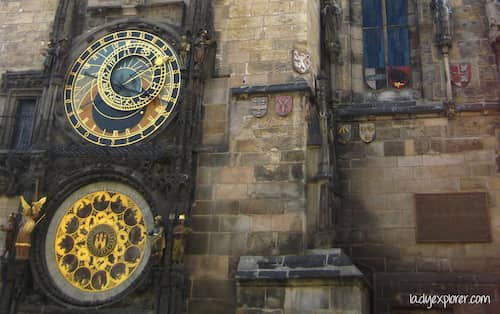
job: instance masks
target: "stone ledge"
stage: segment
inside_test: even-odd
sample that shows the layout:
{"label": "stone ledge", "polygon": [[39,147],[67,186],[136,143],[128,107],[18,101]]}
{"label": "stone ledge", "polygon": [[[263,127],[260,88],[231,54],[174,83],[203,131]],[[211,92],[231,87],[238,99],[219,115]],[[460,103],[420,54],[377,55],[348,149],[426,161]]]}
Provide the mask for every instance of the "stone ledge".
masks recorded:
{"label": "stone ledge", "polygon": [[[370,115],[384,115],[407,114],[444,114],[446,107],[441,103],[432,103],[425,105],[418,105],[413,100],[408,102],[390,102],[370,103],[348,104],[344,104],[336,108],[338,116],[342,118],[349,117],[356,117]],[[472,103],[456,104],[456,112],[478,112],[495,111],[500,110],[500,102],[483,102],[481,103]]]}
{"label": "stone ledge", "polygon": [[317,278],[326,279],[351,278],[364,278],[363,274],[351,261],[348,256],[343,253],[341,249],[325,250],[311,251],[308,255],[276,256],[244,256],[240,257],[236,274],[236,280],[244,281],[251,280],[278,280],[301,279],[313,279]]}
{"label": "stone ledge", "polygon": [[157,0],[139,1],[134,4],[128,4],[128,1],[118,0],[89,0],[87,6],[88,10],[105,9],[117,9],[129,6],[134,7],[143,7],[159,5],[179,4],[186,5],[188,4],[188,0]]}
{"label": "stone ledge", "polygon": [[300,79],[293,83],[266,85],[244,86],[231,88],[231,93],[233,96],[240,95],[263,94],[272,93],[288,92],[305,91],[312,93],[312,89],[309,85],[306,80]]}

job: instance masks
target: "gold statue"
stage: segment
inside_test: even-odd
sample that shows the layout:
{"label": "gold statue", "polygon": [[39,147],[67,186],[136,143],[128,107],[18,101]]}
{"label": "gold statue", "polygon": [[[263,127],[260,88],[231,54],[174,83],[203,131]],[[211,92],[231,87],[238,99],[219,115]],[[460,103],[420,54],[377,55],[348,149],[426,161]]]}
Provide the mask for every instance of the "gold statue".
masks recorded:
{"label": "gold statue", "polygon": [[154,218],[155,225],[153,229],[149,234],[152,238],[151,237],[152,256],[155,257],[157,262],[161,261],[166,244],[164,233],[164,228],[162,216],[159,215]]}
{"label": "gold statue", "polygon": [[22,207],[22,220],[20,224],[19,231],[17,236],[15,245],[16,249],[16,260],[28,260],[30,251],[31,243],[31,234],[33,230],[43,216],[41,218],[40,215],[41,209],[45,203],[48,198],[44,197],[39,200],[34,202],[30,206],[23,196],[20,196],[21,203]]}
{"label": "gold statue", "polygon": [[172,231],[173,237],[172,260],[172,264],[183,264],[184,253],[185,241],[185,236],[192,233],[192,229],[188,227],[184,226],[185,219],[185,215],[181,214],[179,217],[179,224],[174,227]]}
{"label": "gold statue", "polygon": [[1,225],[0,226],[0,231],[5,232],[6,232],[6,236],[4,246],[4,251],[2,255],[2,257],[8,256],[10,257],[12,255],[14,247],[15,242],[16,230],[16,214],[12,212],[9,216],[7,226]]}

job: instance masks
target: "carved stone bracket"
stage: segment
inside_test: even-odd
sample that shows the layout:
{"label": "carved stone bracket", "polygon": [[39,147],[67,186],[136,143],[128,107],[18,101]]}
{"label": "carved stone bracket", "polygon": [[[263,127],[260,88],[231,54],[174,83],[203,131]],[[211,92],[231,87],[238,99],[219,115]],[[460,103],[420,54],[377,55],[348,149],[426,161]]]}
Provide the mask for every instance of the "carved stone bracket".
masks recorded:
{"label": "carved stone bracket", "polygon": [[35,178],[41,178],[44,176],[48,161],[45,152],[40,151],[31,153],[27,152],[11,152],[7,154],[0,154],[0,194],[5,194],[9,196],[18,195],[24,190],[30,190]]}
{"label": "carved stone bracket", "polygon": [[8,71],[2,74],[2,78],[1,91],[6,92],[11,89],[23,89],[42,88],[44,83],[44,76],[42,71],[34,70],[28,71]]}

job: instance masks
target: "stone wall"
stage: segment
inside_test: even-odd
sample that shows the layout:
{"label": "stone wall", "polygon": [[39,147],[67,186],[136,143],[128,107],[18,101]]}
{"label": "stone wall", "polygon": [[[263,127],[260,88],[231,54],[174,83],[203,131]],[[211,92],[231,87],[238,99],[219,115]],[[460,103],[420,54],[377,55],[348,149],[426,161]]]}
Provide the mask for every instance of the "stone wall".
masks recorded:
{"label": "stone wall", "polygon": [[[7,71],[39,70],[43,68],[43,53],[47,47],[49,36],[51,30],[57,4],[58,0],[24,0],[22,1],[0,1],[0,52],[2,56],[0,59],[0,76]],[[0,197],[0,224],[6,225],[9,214],[17,211],[19,205],[19,201],[17,197],[10,198],[4,197]],[[0,116],[4,113],[4,109],[6,97],[0,95]],[[3,252],[4,246],[5,233],[0,232],[0,251]],[[0,117],[0,123],[5,120]]]}
{"label": "stone wall", "polygon": [[[285,117],[278,117],[274,111],[273,105],[275,95],[270,96],[269,112],[263,118],[255,118],[250,112],[252,105],[252,99],[234,99],[230,107],[228,121],[222,120],[226,111],[224,106],[206,105],[206,114],[207,128],[213,128],[218,121],[229,124],[228,150],[216,153],[200,153],[196,192],[196,207],[192,213],[192,225],[194,232],[190,240],[188,263],[193,282],[193,298],[190,302],[190,309],[197,302],[196,298],[220,297],[231,303],[235,301],[231,298],[232,294],[220,294],[213,289],[209,289],[212,285],[223,286],[229,291],[233,286],[232,275],[238,256],[246,254],[270,255],[299,253],[303,249],[305,221],[305,201],[304,166],[306,135],[303,106],[304,95],[297,93],[293,97],[294,103],[293,112]],[[216,282],[207,279],[205,273],[197,268],[202,267],[205,263],[216,264],[211,275]],[[217,296],[197,294],[197,291],[214,292]],[[202,309],[208,306],[201,299]],[[209,115],[217,120],[207,119]],[[198,313],[196,309],[190,313]]]}
{"label": "stone wall", "polygon": [[[500,191],[497,159],[500,131],[500,116],[465,115],[451,121],[446,118],[382,119],[374,121],[377,133],[375,141],[367,144],[360,141],[356,129],[353,141],[346,145],[337,145],[339,171],[341,179],[343,202],[338,218],[338,243],[359,264],[368,266],[374,273],[399,273],[398,281],[414,272],[498,272],[500,268],[500,252],[498,248],[500,240]],[[488,193],[492,238],[492,243],[417,244],[415,237],[416,226],[414,193],[466,192],[483,191]],[[396,296],[389,294],[382,297],[394,301]],[[385,286],[383,277],[375,284]],[[358,122],[349,122],[356,128]],[[439,281],[439,274],[432,280]],[[390,290],[395,292],[398,288]]]}
{"label": "stone wall", "polygon": [[[415,101],[416,109],[437,104],[441,106],[445,97],[445,74],[442,56],[434,40],[435,26],[431,18],[430,1],[409,1],[408,5],[412,75],[409,88],[372,90],[364,82],[363,73],[361,1],[351,1],[351,7],[343,0],[344,9],[344,44],[352,50],[345,53],[343,65],[337,66],[337,87],[341,96],[341,110],[353,110],[362,103],[371,105],[373,114],[343,114],[337,123],[352,126],[352,140],[345,144],[336,144],[342,200],[342,207],[337,213],[337,242],[355,262],[373,276],[375,313],[393,313],[396,308],[407,308],[409,293],[442,293],[489,294],[496,307],[499,301],[496,273],[500,271],[500,250],[499,163],[500,117],[497,110],[499,84],[493,51],[487,39],[488,26],[485,17],[483,1],[452,1],[454,33],[449,57],[451,64],[470,63],[472,70],[471,81],[463,88],[453,86],[453,99],[459,107],[471,103],[494,103],[492,109],[473,112],[462,111],[453,119],[445,118],[442,113],[402,114],[400,102]],[[487,243],[416,243],[415,193],[478,192],[487,192],[492,241]],[[375,141],[367,144],[360,140],[359,123],[374,123],[376,131]],[[456,308],[457,313],[475,313],[471,308]],[[392,113],[380,113],[383,105],[392,108]],[[420,313],[414,310],[400,313]]]}
{"label": "stone wall", "polygon": [[319,1],[308,1],[304,0],[286,1],[261,0],[239,1],[215,0],[214,5],[214,19],[218,45],[216,75],[221,76],[230,76],[229,83],[231,87],[246,85],[260,85],[293,82],[299,75],[293,71],[291,61],[291,52],[293,48],[304,49],[311,54],[313,64],[311,73],[304,76],[311,84],[315,73],[317,73],[319,65]]}
{"label": "stone wall", "polygon": [[21,1],[0,1],[0,52],[3,56],[0,60],[0,75],[7,70],[12,71],[42,69],[43,57],[42,52],[46,50],[57,4],[58,0],[25,0]]}
{"label": "stone wall", "polygon": [[[436,46],[434,38],[434,25],[430,8],[430,0],[420,1],[408,0],[408,15],[410,46],[410,57],[411,77],[409,87],[401,89],[390,88],[376,91],[369,88],[364,81],[363,66],[363,42],[361,0],[349,1],[341,1],[343,8],[343,28],[341,32],[342,45],[346,48],[343,52],[343,64],[337,67],[336,76],[337,86],[343,103],[352,102],[356,103],[382,101],[416,101],[422,103],[442,100],[445,96],[445,74],[442,55]],[[484,11],[484,1],[450,1],[453,11],[452,19],[453,29],[453,41],[449,54],[450,64],[469,63],[472,67],[472,77],[470,83],[464,88],[453,87],[453,94],[458,103],[471,103],[498,99],[498,93],[495,60],[495,54],[487,38],[488,26]]]}
{"label": "stone wall", "polygon": [[[305,120],[307,92],[291,92],[248,94],[237,96],[232,94],[231,88],[240,87],[293,83],[306,80],[310,87],[319,66],[319,1],[229,1],[215,0],[214,5],[214,17],[217,45],[215,78],[208,80],[205,85],[202,147],[199,155],[196,194],[196,206],[192,213],[192,226],[194,231],[189,242],[187,262],[191,280],[191,297],[188,305],[190,313],[234,313],[236,304],[234,274],[238,257],[245,254],[256,255],[297,254],[303,250],[305,225],[305,165],[307,124]],[[300,49],[311,54],[313,64],[310,72],[302,75],[294,72],[292,65],[292,49]],[[293,96],[293,111],[284,118],[275,114],[275,98],[279,95]],[[268,98],[268,111],[266,116],[258,119],[252,115],[253,100],[256,96]]]}

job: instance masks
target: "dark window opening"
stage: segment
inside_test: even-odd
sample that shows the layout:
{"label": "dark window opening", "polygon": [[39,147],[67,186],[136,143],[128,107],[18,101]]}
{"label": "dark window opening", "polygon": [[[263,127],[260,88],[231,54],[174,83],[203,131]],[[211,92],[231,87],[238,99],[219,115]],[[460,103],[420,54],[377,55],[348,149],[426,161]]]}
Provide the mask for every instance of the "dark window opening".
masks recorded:
{"label": "dark window opening", "polygon": [[34,114],[36,99],[21,99],[18,103],[17,112],[15,118],[15,124],[12,149],[27,149],[31,148],[32,144],[33,131],[34,123]]}

